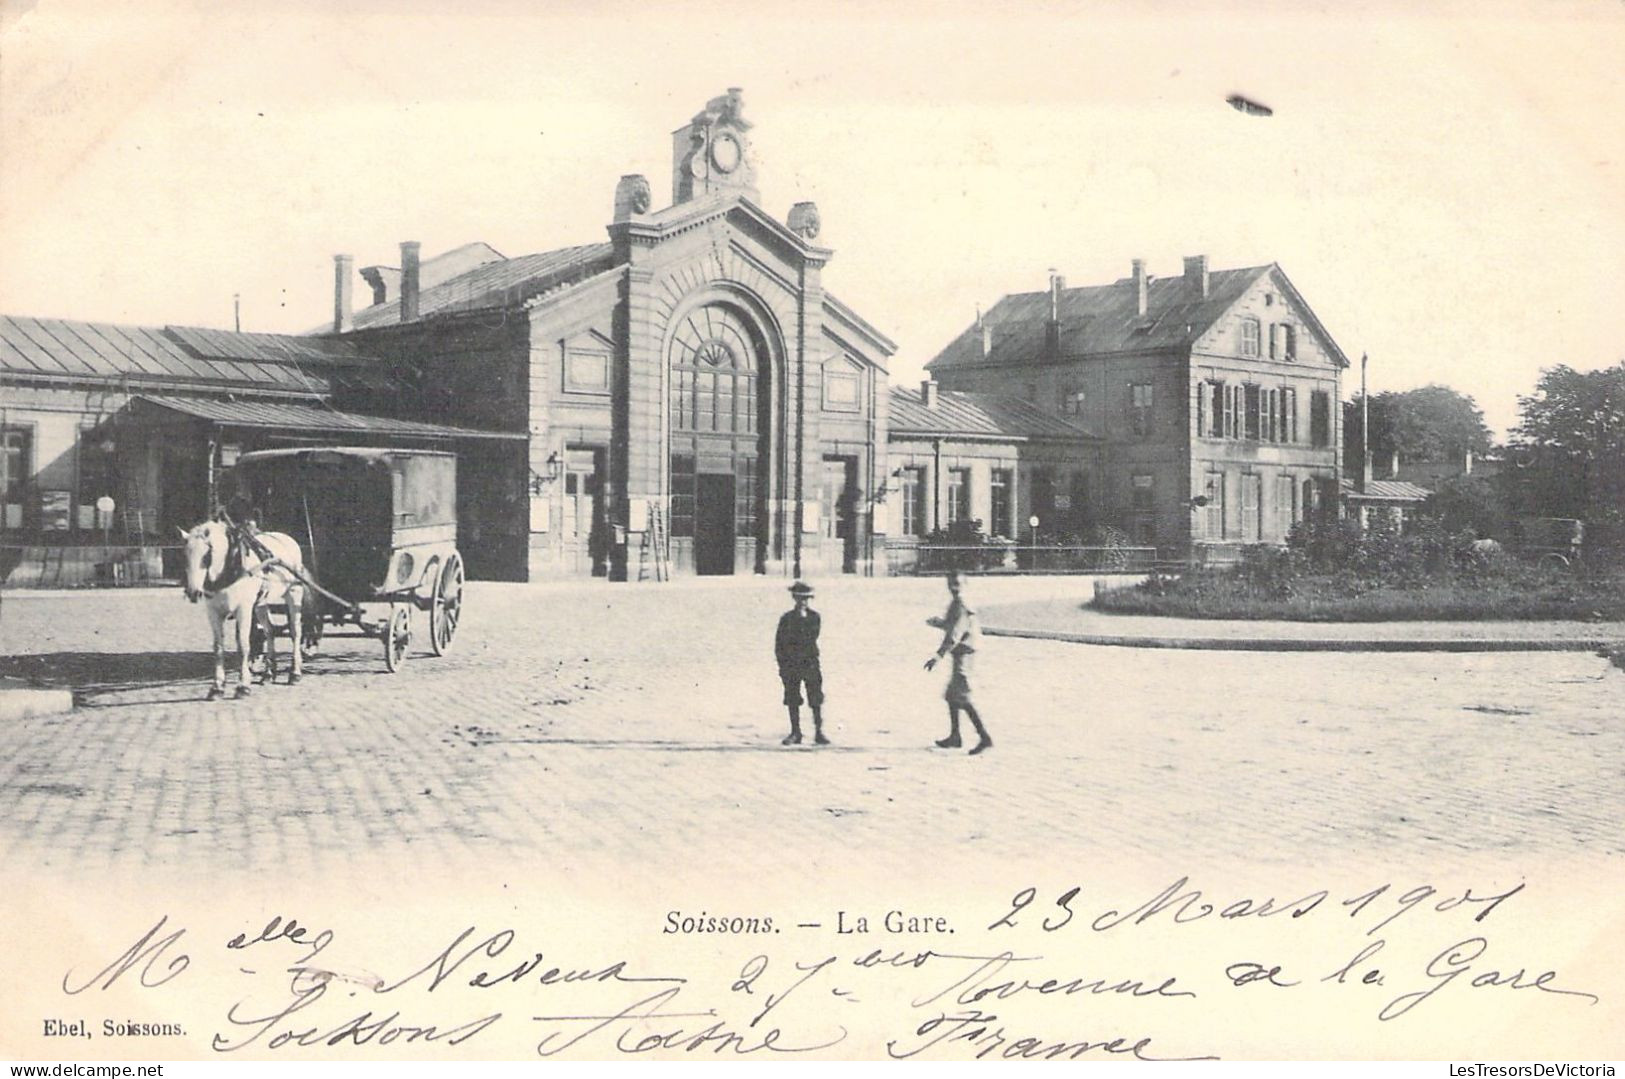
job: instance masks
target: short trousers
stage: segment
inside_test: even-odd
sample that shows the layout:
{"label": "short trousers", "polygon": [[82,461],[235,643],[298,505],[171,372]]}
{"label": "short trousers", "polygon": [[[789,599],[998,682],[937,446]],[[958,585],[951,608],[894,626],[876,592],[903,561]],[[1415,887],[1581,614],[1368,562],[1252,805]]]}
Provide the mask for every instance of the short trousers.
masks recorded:
{"label": "short trousers", "polygon": [[799,706],[803,703],[800,685],[805,684],[807,702],[811,707],[818,708],[822,706],[824,699],[822,684],[821,671],[816,669],[786,673],[781,671],[781,681],[784,687],[783,701],[786,706]]}
{"label": "short trousers", "polygon": [[953,668],[943,697],[949,704],[962,705],[972,704],[972,693],[969,679],[972,667],[972,653],[962,653],[953,655]]}

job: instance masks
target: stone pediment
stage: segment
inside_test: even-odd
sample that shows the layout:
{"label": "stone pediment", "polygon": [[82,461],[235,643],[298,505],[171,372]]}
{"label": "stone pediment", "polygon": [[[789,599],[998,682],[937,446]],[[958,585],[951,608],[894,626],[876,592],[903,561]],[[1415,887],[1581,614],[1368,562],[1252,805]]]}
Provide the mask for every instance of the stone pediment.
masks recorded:
{"label": "stone pediment", "polygon": [[827,262],[833,257],[833,249],[811,243],[751,201],[736,193],[723,193],[703,197],[668,207],[656,213],[632,217],[610,226],[611,236],[641,246],[653,246],[723,220],[748,229],[767,238],[785,254],[800,260]]}

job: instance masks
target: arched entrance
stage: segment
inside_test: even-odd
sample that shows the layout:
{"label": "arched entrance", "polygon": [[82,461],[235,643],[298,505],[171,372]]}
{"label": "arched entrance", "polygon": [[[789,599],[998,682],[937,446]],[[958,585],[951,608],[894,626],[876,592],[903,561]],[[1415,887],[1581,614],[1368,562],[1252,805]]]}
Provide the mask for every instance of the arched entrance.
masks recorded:
{"label": "arched entrance", "polygon": [[667,348],[670,373],[670,474],[672,558],[677,568],[703,575],[761,572],[766,558],[769,523],[766,511],[771,439],[771,364],[769,351],[756,322],[731,303],[713,301],[679,316]]}

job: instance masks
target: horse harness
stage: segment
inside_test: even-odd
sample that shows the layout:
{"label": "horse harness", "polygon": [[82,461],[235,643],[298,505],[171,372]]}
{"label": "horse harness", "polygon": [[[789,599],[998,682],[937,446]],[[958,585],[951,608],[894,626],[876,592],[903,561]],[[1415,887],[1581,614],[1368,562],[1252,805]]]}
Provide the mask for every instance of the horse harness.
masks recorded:
{"label": "horse harness", "polygon": [[[261,560],[261,572],[271,563],[277,561],[273,552],[248,529],[227,518],[223,522],[226,526],[228,538],[226,555],[218,578],[210,584],[207,579],[202,593],[207,597],[212,597],[226,590],[251,573],[243,564],[243,547],[252,547]],[[204,566],[207,570],[211,552],[205,552]]]}

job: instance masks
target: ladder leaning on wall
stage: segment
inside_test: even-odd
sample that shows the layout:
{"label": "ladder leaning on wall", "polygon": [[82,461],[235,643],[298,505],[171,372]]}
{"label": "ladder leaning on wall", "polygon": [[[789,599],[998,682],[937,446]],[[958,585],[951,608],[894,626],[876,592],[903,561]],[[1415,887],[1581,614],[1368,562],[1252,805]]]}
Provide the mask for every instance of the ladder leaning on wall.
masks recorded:
{"label": "ladder leaning on wall", "polygon": [[648,527],[643,533],[643,540],[640,550],[638,581],[648,580],[651,572],[655,581],[665,581],[670,579],[670,563],[664,523],[664,515],[659,508],[652,506],[649,516]]}

